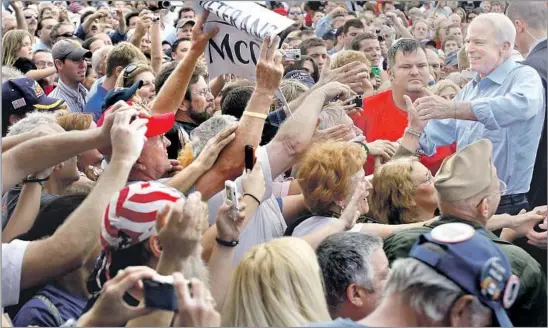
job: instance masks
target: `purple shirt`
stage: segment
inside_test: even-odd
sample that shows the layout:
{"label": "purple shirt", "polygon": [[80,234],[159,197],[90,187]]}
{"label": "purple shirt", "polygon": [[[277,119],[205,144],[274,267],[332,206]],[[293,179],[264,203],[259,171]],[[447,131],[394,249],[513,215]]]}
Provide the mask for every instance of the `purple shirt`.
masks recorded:
{"label": "purple shirt", "polygon": [[[63,289],[53,284],[48,284],[36,294],[48,298],[58,310],[62,319],[66,321],[72,318],[76,319],[79,318],[87,302],[85,298],[71,294]],[[13,323],[15,327],[26,327],[30,325],[44,327],[59,327],[55,316],[46,304],[41,300],[33,298],[26,302],[14,318]]]}

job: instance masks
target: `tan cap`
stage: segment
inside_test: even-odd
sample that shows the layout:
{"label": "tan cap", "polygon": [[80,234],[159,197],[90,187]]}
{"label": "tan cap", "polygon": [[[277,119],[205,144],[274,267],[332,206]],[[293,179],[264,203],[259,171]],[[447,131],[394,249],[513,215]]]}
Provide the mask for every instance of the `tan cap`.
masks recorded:
{"label": "tan cap", "polygon": [[491,185],[493,179],[498,179],[496,172],[492,164],[492,143],[487,139],[482,139],[467,146],[451,156],[445,159],[435,177],[435,186],[439,195],[440,200],[449,201],[455,201],[467,199],[473,196],[477,195]]}

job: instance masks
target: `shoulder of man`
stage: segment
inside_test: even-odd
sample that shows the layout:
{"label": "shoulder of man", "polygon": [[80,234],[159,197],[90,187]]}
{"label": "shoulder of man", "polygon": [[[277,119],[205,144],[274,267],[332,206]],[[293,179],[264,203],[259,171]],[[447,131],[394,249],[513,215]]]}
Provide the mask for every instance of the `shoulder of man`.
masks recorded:
{"label": "shoulder of man", "polygon": [[539,263],[524,250],[516,245],[496,242],[508,259],[511,265],[513,274],[520,278],[520,286],[517,298],[515,303],[508,311],[510,317],[514,326],[547,326],[546,305],[547,307],[547,288],[546,275],[543,271]]}
{"label": "shoulder of man", "polygon": [[432,229],[428,227],[418,227],[397,232],[390,235],[384,240],[383,247],[389,262],[391,263],[399,258],[404,258],[408,256],[409,252],[416,241],[421,234],[427,232]]}

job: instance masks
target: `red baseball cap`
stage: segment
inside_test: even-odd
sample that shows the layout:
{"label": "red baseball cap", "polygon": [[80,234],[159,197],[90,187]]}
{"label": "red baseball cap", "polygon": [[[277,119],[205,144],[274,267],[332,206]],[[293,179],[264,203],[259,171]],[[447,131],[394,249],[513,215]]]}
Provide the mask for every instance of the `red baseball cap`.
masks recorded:
{"label": "red baseball cap", "polygon": [[[175,113],[167,113],[158,115],[148,116],[141,114],[137,115],[142,118],[148,118],[147,129],[145,136],[150,137],[158,136],[167,132],[173,127],[175,120]],[[106,113],[111,109],[107,109],[100,118],[97,122],[98,127],[102,126]],[[128,104],[132,104],[129,101]]]}

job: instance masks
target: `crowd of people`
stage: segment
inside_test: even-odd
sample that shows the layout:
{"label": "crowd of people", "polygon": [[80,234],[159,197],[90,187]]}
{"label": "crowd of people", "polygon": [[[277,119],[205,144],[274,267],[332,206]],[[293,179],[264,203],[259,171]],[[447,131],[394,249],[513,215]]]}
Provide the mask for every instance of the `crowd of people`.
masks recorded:
{"label": "crowd of people", "polygon": [[210,77],[204,52],[220,28],[207,28],[208,13],[194,1],[9,1],[2,6],[2,326],[78,327],[121,326],[225,326],[286,327],[450,326],[455,327],[508,326],[547,327],[546,251],[548,242],[546,101],[548,1],[254,1],[295,23],[278,35],[267,35],[262,42],[254,80],[234,73]]}

